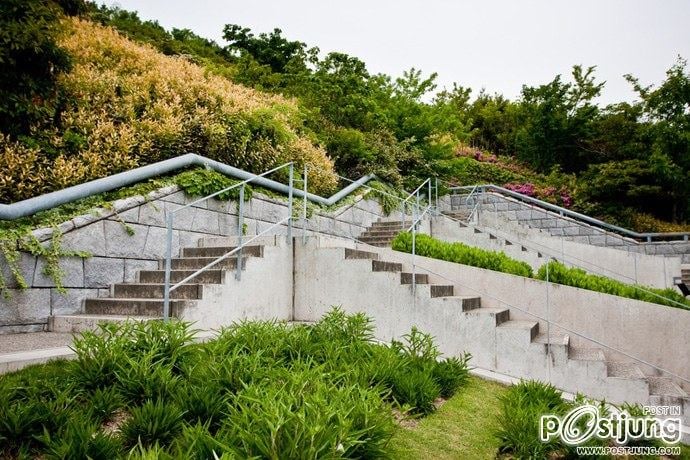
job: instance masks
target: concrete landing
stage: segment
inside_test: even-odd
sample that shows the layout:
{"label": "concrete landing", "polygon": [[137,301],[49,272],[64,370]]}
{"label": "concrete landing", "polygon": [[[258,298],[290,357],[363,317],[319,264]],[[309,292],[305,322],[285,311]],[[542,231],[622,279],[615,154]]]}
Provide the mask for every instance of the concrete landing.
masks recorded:
{"label": "concrete landing", "polygon": [[69,333],[47,332],[34,332],[32,333],[6,334],[0,335],[0,356],[9,353],[14,353],[46,348],[65,347],[72,344],[73,334]]}
{"label": "concrete landing", "polygon": [[0,374],[16,371],[30,365],[42,363],[56,359],[68,359],[74,357],[74,352],[69,348],[73,340],[73,334],[69,333],[41,332],[32,333],[0,335]]}

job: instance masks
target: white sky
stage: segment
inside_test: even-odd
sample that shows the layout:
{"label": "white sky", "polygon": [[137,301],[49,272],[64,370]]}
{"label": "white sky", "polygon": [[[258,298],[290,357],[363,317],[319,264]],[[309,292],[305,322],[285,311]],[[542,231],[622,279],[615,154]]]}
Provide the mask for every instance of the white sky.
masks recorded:
{"label": "white sky", "polygon": [[269,32],[275,27],[281,28],[287,38],[306,42],[310,46],[318,46],[322,52],[339,51],[356,56],[365,61],[370,73],[382,72],[397,76],[410,67],[421,69],[426,73],[438,72],[439,88],[454,82],[474,88],[473,96],[482,88],[514,98],[519,95],[522,84],[535,85],[548,82],[557,74],[568,75],[573,64],[596,65],[598,78],[607,81],[600,103],[634,99],[634,95],[622,74],[630,73],[640,78],[642,84],[659,83],[678,54],[690,59],[690,0],[482,0],[469,1],[433,0],[351,0],[336,2],[325,0],[245,0],[240,2],[227,0],[107,0],[107,4],[138,11],[143,19],[156,19],[165,27],[188,28],[223,45],[222,32],[223,24],[234,23],[251,28],[254,33]]}

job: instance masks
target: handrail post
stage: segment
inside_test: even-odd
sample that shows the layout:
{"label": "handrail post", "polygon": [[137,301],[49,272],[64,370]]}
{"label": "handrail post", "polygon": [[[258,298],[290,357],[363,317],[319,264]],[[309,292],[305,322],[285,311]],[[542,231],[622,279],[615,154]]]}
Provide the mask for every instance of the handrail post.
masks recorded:
{"label": "handrail post", "polygon": [[[415,211],[417,215],[419,215],[420,201],[420,193],[419,188],[416,193],[416,209]],[[413,219],[413,224],[414,222],[414,217]]]}
{"label": "handrail post", "polygon": [[[415,211],[413,209],[412,219],[413,223],[412,224],[412,285],[413,295],[416,295],[416,266],[415,262],[416,246],[416,222],[417,216]],[[416,304],[416,297],[415,302]]]}
{"label": "handrail post", "polygon": [[427,208],[431,208],[432,206],[432,185],[430,177],[428,180],[427,178],[428,183],[427,201]]}
{"label": "handrail post", "polygon": [[164,289],[164,296],[163,315],[164,321],[168,321],[170,314],[170,289],[171,267],[172,246],[173,234],[173,212],[168,212],[166,217],[167,223],[166,246],[166,256],[164,280],[165,284]]}
{"label": "handrail post", "polygon": [[304,197],[303,202],[303,232],[302,239],[303,245],[306,244],[307,216],[307,197],[308,175],[308,168],[306,162],[304,166],[303,181],[303,193]]}
{"label": "handrail post", "polygon": [[292,234],[293,198],[294,165],[292,162],[289,167],[289,188],[288,209],[289,217],[288,221],[287,236],[287,241],[288,245],[292,245]]}
{"label": "handrail post", "polygon": [[546,347],[547,351],[548,381],[550,384],[551,378],[551,342],[550,327],[551,323],[550,318],[550,297],[549,293],[550,279],[549,273],[550,267],[551,257],[547,257],[545,268],[546,274],[546,311],[547,333],[547,345]]}
{"label": "handrail post", "polygon": [[238,211],[238,243],[239,251],[237,255],[236,280],[241,280],[242,258],[243,233],[244,227],[244,203],[245,185],[243,184],[240,188],[239,196]]}
{"label": "handrail post", "polygon": [[402,201],[400,205],[401,211],[401,228],[404,228],[405,226],[405,215],[406,201]]}
{"label": "handrail post", "polygon": [[435,180],[435,207],[436,215],[439,215],[440,213],[439,207],[438,190],[438,177],[436,177]]}

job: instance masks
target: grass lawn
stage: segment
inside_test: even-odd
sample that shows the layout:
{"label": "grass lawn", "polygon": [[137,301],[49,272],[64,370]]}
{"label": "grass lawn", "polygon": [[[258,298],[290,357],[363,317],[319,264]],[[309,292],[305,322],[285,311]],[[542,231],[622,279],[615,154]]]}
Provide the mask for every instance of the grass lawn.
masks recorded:
{"label": "grass lawn", "polygon": [[478,378],[473,376],[465,387],[440,407],[438,411],[422,419],[415,428],[401,428],[391,440],[390,445],[394,458],[407,459],[495,459],[499,441],[493,438],[492,434],[497,424],[499,409],[498,397],[506,391],[506,386]]}

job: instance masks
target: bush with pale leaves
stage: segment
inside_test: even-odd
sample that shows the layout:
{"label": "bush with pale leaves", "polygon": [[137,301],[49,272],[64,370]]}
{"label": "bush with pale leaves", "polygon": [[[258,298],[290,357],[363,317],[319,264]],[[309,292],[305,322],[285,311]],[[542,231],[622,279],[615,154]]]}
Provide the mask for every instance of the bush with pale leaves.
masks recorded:
{"label": "bush with pale leaves", "polygon": [[261,172],[283,162],[294,160],[300,169],[304,163],[310,164],[310,189],[319,193],[330,193],[336,186],[333,164],[324,149],[312,142],[303,129],[302,117],[296,102],[279,96],[266,94],[234,83],[180,57],[165,56],[149,47],[133,43],[113,30],[80,19],[69,19],[61,44],[73,58],[73,69],[60,77],[58,82],[59,118],[35,127],[32,137],[17,142],[0,135],[0,202],[11,202],[190,152],[195,152],[243,169]]}

